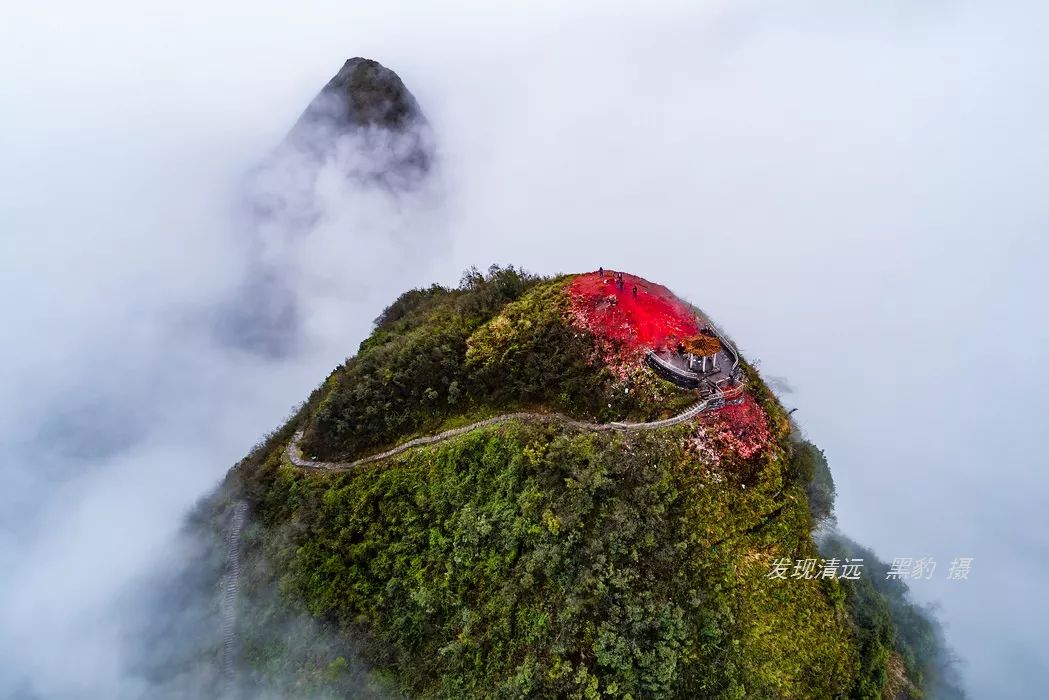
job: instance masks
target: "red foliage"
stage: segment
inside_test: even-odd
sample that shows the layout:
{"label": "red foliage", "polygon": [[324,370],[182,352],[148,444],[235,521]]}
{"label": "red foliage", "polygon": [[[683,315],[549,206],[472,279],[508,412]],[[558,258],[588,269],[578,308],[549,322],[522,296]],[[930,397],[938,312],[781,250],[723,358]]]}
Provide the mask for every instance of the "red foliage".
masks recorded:
{"label": "red foliage", "polygon": [[742,402],[721,408],[704,421],[711,429],[708,433],[720,449],[728,449],[744,459],[748,459],[761,451],[771,441],[772,435],[765,413],[749,394],[744,394]]}
{"label": "red foliage", "polygon": [[[606,270],[603,276],[593,273],[578,275],[568,286],[573,316],[576,323],[593,333],[605,345],[608,352],[616,353],[620,362],[634,358],[648,349],[672,348],[679,342],[698,334],[699,328],[694,311],[664,287],[636,276],[624,273],[622,289],[618,286],[613,272]],[[636,284],[637,295],[632,294]]]}

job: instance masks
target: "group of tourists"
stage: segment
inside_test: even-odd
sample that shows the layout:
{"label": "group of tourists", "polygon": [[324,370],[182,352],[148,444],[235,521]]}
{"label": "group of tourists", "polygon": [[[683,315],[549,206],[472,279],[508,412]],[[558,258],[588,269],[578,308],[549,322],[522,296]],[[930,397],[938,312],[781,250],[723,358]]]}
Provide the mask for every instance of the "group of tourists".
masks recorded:
{"label": "group of tourists", "polygon": [[[614,278],[618,289],[623,290],[625,286],[624,278],[622,272],[614,272]],[[632,296],[637,297],[638,289],[636,283],[632,288]],[[604,280],[604,272],[603,267],[599,267],[599,276]]]}

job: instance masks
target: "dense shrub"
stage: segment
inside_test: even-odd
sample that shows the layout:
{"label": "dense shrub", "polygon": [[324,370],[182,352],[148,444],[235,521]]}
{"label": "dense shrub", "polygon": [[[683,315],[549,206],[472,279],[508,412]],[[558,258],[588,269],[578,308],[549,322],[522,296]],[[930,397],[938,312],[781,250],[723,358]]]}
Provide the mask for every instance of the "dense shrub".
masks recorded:
{"label": "dense shrub", "polygon": [[[299,532],[293,539],[269,538],[284,589],[349,638],[370,634],[370,661],[391,670],[407,694],[438,697],[835,697],[849,688],[855,663],[849,629],[826,587],[834,582],[806,581],[769,584],[765,562],[751,554],[788,541],[805,553],[812,543],[795,529],[807,519],[801,494],[774,500],[775,478],[757,489],[721,488],[683,447],[686,428],[661,434],[572,434],[550,427],[508,424],[407,453],[379,468],[328,476],[282,466],[259,513],[276,529],[297,521]],[[769,455],[762,471],[772,476],[783,468]]]}
{"label": "dense shrub", "polygon": [[827,519],[832,515],[835,496],[835,485],[824,453],[812,443],[799,438],[791,444],[790,475],[793,480],[805,487],[813,519],[817,521]]}
{"label": "dense shrub", "polygon": [[[890,567],[871,551],[839,533],[832,532],[821,541],[820,548],[824,556],[862,558],[867,574],[858,580],[845,582],[850,615],[857,635],[861,663],[853,698],[881,698],[887,696],[897,698],[917,699],[925,697],[924,689],[933,689],[932,696],[940,700],[960,700],[965,697],[950,660],[946,654],[941,628],[930,613],[910,601],[906,582],[886,577]],[[895,658],[906,672],[904,678],[892,678],[889,673]]]}
{"label": "dense shrub", "polygon": [[492,267],[486,275],[470,269],[457,290],[435,287],[405,293],[379,316],[375,333],[362,344],[358,354],[333,375],[314,415],[304,443],[312,455],[349,457],[382,447],[426,429],[433,429],[455,416],[501,411],[513,407],[541,407],[592,419],[649,418],[661,411],[678,410],[694,399],[690,393],[649,375],[614,377],[598,356],[593,336],[568,322],[569,300],[564,288],[571,278],[540,279],[515,270]]}

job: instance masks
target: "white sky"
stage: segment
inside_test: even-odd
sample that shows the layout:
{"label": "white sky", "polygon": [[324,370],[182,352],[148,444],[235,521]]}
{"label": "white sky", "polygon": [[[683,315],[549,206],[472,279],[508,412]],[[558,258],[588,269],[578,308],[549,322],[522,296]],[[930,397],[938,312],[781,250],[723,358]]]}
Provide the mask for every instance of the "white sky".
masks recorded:
{"label": "white sky", "polygon": [[[826,449],[838,487],[841,529],[887,558],[934,556],[941,566],[933,580],[911,586],[918,600],[937,603],[974,697],[1030,698],[1049,673],[1049,606],[1040,592],[1049,573],[1049,482],[1040,431],[1049,413],[1045,315],[1049,168],[1047,10],[1040,3],[908,2],[768,2],[527,4],[500,9],[484,3],[25,3],[0,9],[0,302],[7,340],[0,355],[0,442],[15,446],[0,456],[0,590],[11,608],[0,616],[0,657],[52,683],[59,667],[78,682],[54,693],[107,687],[112,663],[99,648],[111,631],[97,617],[177,525],[180,513],[359,343],[373,318],[398,290],[432,280],[454,283],[467,264],[514,263],[542,273],[621,267],[666,284],[714,315],[768,375],[786,378],[795,391],[783,397],[813,440]],[[225,297],[244,271],[231,225],[239,175],[264,156],[344,59],[368,55],[399,72],[433,123],[441,151],[447,200],[419,235],[427,263],[384,275],[395,252],[366,245],[386,232],[365,215],[358,230],[305,253],[302,284],[318,301],[311,352],[282,363],[231,357],[185,329],[190,312]],[[96,459],[74,459],[39,437],[65,433],[66,422],[128,436],[126,446]],[[944,581],[951,558],[975,557],[971,581]],[[356,283],[338,282],[340,254]]]}

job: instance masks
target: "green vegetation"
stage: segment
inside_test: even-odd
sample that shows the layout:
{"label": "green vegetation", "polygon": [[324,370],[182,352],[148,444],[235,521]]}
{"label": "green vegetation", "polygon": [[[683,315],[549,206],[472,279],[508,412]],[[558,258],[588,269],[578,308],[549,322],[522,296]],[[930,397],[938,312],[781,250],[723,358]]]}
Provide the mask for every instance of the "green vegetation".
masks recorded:
{"label": "green vegetation", "polygon": [[941,629],[930,613],[917,607],[908,600],[908,589],[903,581],[886,578],[889,566],[868,549],[837,533],[833,533],[822,540],[820,548],[824,556],[862,558],[868,575],[858,580],[845,582],[850,612],[856,631],[862,665],[853,697],[864,698],[880,698],[888,691],[889,697],[918,699],[926,696],[922,689],[935,689],[934,697],[944,700],[959,699],[965,697],[945,656]]}
{"label": "green vegetation", "polygon": [[[768,454],[760,468],[768,480],[757,488],[741,489],[730,473],[702,470],[684,447],[685,428],[662,435],[568,434],[549,427],[512,423],[411,452],[383,467],[336,475],[308,473],[270,458],[273,484],[257,515],[276,532],[290,525],[302,538],[267,538],[267,558],[278,563],[281,587],[346,636],[374,635],[369,662],[392,670],[403,690],[415,696],[496,697],[544,696],[831,697],[847,689],[855,663],[841,598],[827,595],[836,582],[801,581],[782,586],[767,585],[764,552],[788,542],[792,552],[808,553],[813,546],[797,527],[808,520],[800,488],[783,484],[781,456]],[[798,634],[807,640],[801,654],[797,646]]]}
{"label": "green vegetation", "polygon": [[483,416],[518,408],[545,408],[591,419],[649,418],[674,412],[694,401],[694,395],[640,370],[621,381],[599,362],[593,336],[567,323],[568,299],[562,290],[570,278],[541,279],[510,268],[491,267],[486,276],[470,270],[457,290],[437,286],[404,294],[378,318],[376,332],[360,346],[359,354],[331,375],[303,445],[308,452],[328,458],[360,456],[416,434],[444,427],[457,416]]}
{"label": "green vegetation", "polygon": [[812,517],[816,520],[823,520],[832,516],[835,494],[834,482],[825,456],[822,450],[810,442],[798,438],[792,445],[790,466],[792,478],[798,482],[806,485],[806,492]]}
{"label": "green vegetation", "polygon": [[[602,365],[591,336],[568,323],[564,278],[542,279],[511,269],[492,268],[485,275],[470,270],[457,290],[434,287],[407,293],[384,311],[357,355],[339,367],[293,416],[238,465],[226,486],[228,495],[251,502],[251,523],[244,533],[241,644],[252,682],[287,697],[362,697],[393,692],[416,697],[466,698],[519,697],[845,698],[921,697],[939,641],[898,587],[873,580],[769,579],[771,561],[819,557],[810,532],[832,514],[834,486],[823,453],[795,433],[785,411],[751,364],[743,363],[750,403],[723,410],[741,420],[761,417],[738,433],[715,413],[705,423],[637,433],[590,432],[543,422],[514,421],[480,429],[347,472],[331,473],[299,469],[288,463],[282,450],[297,427],[308,425],[306,450],[326,458],[361,455],[427,431],[517,409],[554,410],[593,420],[659,417],[696,399],[641,369],[623,378]],[[212,527],[220,533],[221,511],[216,509]],[[765,438],[753,451],[755,430]]]}

